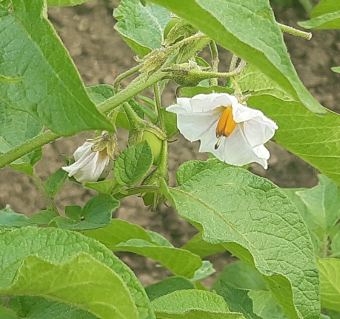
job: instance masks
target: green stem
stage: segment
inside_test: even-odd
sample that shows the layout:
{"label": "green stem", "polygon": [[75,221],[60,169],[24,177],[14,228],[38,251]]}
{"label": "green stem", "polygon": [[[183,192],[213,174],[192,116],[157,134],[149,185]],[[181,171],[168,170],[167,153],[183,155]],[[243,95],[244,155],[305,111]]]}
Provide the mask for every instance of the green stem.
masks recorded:
{"label": "green stem", "polygon": [[45,132],[26,142],[16,147],[8,152],[1,155],[0,158],[0,169],[16,160],[17,159],[41,147],[46,144],[55,140],[61,136],[51,131],[45,131]]}
{"label": "green stem", "polygon": [[[155,83],[161,80],[167,73],[162,71],[162,68],[151,75],[142,74],[131,82],[125,89],[119,92],[114,96],[110,98],[102,103],[98,105],[99,110],[103,113],[109,112],[123,103],[127,101],[132,97],[137,95],[153,85]],[[202,34],[196,34],[196,35],[186,38],[170,47],[169,47],[172,51],[178,47],[182,46],[182,45],[195,40],[197,41],[196,45],[190,48],[190,50],[184,54],[180,62],[185,61],[208,44],[210,40],[209,38]],[[173,58],[170,58],[168,62],[165,63],[163,67],[165,68],[169,66],[173,63]]]}
{"label": "green stem", "polygon": [[235,69],[237,64],[238,58],[236,55],[233,55],[230,63],[229,72],[233,72]]}
{"label": "green stem", "polygon": [[116,92],[118,92],[120,85],[121,81],[126,78],[135,73],[140,69],[142,65],[138,65],[123,73],[118,76],[117,77],[114,82],[113,86]]}
{"label": "green stem", "polygon": [[310,0],[299,0],[300,3],[304,8],[309,15],[311,13],[313,9],[313,5]]}
{"label": "green stem", "polygon": [[288,33],[292,35],[298,36],[303,38],[309,40],[312,38],[312,33],[310,32],[305,32],[294,28],[289,26],[278,23],[279,26],[282,31]]}
{"label": "green stem", "polygon": [[[218,68],[219,60],[218,51],[216,43],[213,41],[210,42],[210,47],[212,59],[212,71],[214,72],[218,72]],[[211,78],[210,82],[211,86],[217,86],[218,84],[218,79],[216,78]]]}
{"label": "green stem", "polygon": [[124,104],[123,102],[123,107],[129,121],[131,131],[137,131],[146,126],[146,124],[144,120],[140,118],[132,108],[129,103],[125,102]]}
{"label": "green stem", "polygon": [[158,83],[155,83],[153,86],[154,90],[154,94],[156,107],[157,114],[159,123],[160,123],[160,127],[163,132],[166,132],[165,126],[164,119],[163,115],[161,111],[161,96]]}
{"label": "green stem", "polygon": [[119,200],[128,196],[139,194],[148,193],[153,193],[157,191],[158,191],[159,187],[157,186],[143,185],[145,186],[142,186],[131,188],[127,190],[123,193],[118,193],[112,196]]}
{"label": "green stem", "polygon": [[54,202],[54,200],[47,192],[40,178],[34,169],[33,170],[33,174],[30,176],[33,181],[37,187],[40,192],[43,196],[46,202],[48,211],[49,210],[52,210],[58,213],[58,210]]}

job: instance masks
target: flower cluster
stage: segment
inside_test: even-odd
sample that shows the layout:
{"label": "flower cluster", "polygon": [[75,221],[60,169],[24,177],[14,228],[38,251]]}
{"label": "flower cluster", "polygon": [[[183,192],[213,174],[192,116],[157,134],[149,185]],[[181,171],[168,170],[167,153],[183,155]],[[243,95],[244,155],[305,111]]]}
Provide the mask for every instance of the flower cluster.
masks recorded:
{"label": "flower cluster", "polygon": [[192,98],[178,98],[177,103],[168,107],[167,111],[172,112],[177,114],[177,125],[181,133],[191,142],[199,140],[201,141],[199,152],[210,152],[220,160],[232,165],[241,166],[249,163],[256,162],[266,168],[270,153],[263,144],[273,137],[278,128],[275,122],[266,117],[261,111],[250,108],[238,102],[235,96],[224,93],[219,94],[215,93],[209,95],[199,94]]}

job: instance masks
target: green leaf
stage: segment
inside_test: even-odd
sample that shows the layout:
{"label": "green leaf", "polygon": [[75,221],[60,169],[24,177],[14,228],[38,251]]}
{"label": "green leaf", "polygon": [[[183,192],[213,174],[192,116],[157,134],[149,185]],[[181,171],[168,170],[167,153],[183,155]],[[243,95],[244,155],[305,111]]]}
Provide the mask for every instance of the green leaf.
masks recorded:
{"label": "green leaf", "polygon": [[190,280],[195,283],[202,280],[216,272],[214,268],[213,269],[213,264],[208,261],[203,261],[202,266],[198,269],[195,272],[195,274],[194,277]]}
{"label": "green leaf", "polygon": [[[320,312],[319,299],[318,278],[312,243],[306,227],[297,209],[281,190],[265,179],[258,177],[243,169],[227,167],[210,167],[209,162],[206,169],[201,162],[197,162],[200,172],[190,162],[185,175],[189,176],[190,167],[193,167],[193,177],[188,179],[179,187],[170,189],[171,196],[180,216],[186,219],[202,231],[203,239],[209,243],[220,244],[244,261],[255,266],[266,278],[267,283],[287,312],[293,318],[298,318],[297,311],[307,318],[317,318]],[[290,300],[289,292],[294,297]],[[310,292],[306,296],[305,291]]]}
{"label": "green leaf", "polygon": [[256,315],[264,319],[289,319],[285,314],[277,301],[273,297],[269,291],[249,291],[248,296],[252,299],[253,303],[253,310]]}
{"label": "green leaf", "polygon": [[311,20],[299,23],[302,27],[306,28],[319,29],[340,29],[340,8],[338,0],[323,0],[316,6],[312,12],[311,16]]}
{"label": "green leaf", "polygon": [[119,185],[116,180],[103,180],[105,181],[95,182],[88,182],[84,183],[84,186],[88,188],[93,189],[97,191],[102,194],[111,194],[114,188]]}
{"label": "green leaf", "polygon": [[166,246],[161,246],[159,239],[156,241],[151,237],[149,233],[142,228],[138,226],[122,220],[114,219],[109,225],[101,229],[88,231],[83,232],[85,235],[96,239],[113,251],[127,251],[136,253],[153,259],[158,261],[171,270],[176,275],[192,278],[194,275],[196,270],[202,266],[202,261],[200,257],[188,251],[170,246],[166,242]]}
{"label": "green leaf", "polygon": [[10,298],[9,303],[10,308],[15,310],[21,318],[30,319],[70,319],[68,318],[77,319],[97,319],[97,317],[90,313],[81,309],[69,306],[69,305],[55,301],[49,300],[41,297],[21,296]]}
{"label": "green leaf", "polygon": [[163,108],[161,109],[160,110],[160,114],[161,113],[164,120],[165,128],[168,140],[169,139],[170,139],[178,133],[179,131],[177,127],[177,115],[173,113],[165,111],[167,110]]}
{"label": "green leaf", "polygon": [[195,87],[184,87],[180,89],[180,93],[181,97],[187,97],[191,98],[195,96],[195,95],[202,94],[220,93],[226,93],[230,94],[233,93],[233,89],[219,86],[211,86],[205,87],[201,86],[197,86]]}
{"label": "green leaf", "polygon": [[198,255],[202,258],[206,257],[207,256],[221,252],[226,250],[222,245],[216,244],[212,244],[207,242],[202,239],[202,234],[198,233],[187,242],[182,248],[183,249],[188,250],[193,253]]}
{"label": "green leaf", "polygon": [[330,69],[333,69],[331,70],[337,73],[340,73],[340,67],[334,67]]}
{"label": "green leaf", "polygon": [[182,314],[192,310],[202,310],[212,312],[222,312],[226,313],[229,312],[228,306],[224,301],[222,297],[216,294],[207,291],[199,290],[181,290],[173,292],[156,299],[152,303],[152,307],[156,313],[157,319],[161,313],[176,314]]}
{"label": "green leaf", "polygon": [[13,227],[20,227],[29,226],[33,225],[29,218],[22,214],[15,213],[10,207],[11,206],[7,206],[2,210],[0,210],[0,226]]}
{"label": "green leaf", "polygon": [[0,289],[0,293],[6,295],[33,295],[40,296],[65,303],[90,312],[103,319],[108,318],[127,319],[138,318],[137,310],[128,290],[123,281],[111,268],[100,262],[90,255],[85,253],[80,253],[68,261],[59,265],[53,264],[35,256],[27,256],[23,261],[13,281],[10,286]]}
{"label": "green leaf", "polygon": [[246,290],[234,288],[233,286],[226,283],[220,280],[219,288],[216,292],[223,297],[228,306],[231,311],[236,312],[242,313],[245,318],[250,319],[262,319],[254,313],[253,307],[253,303],[251,299],[248,295],[248,291]]}
{"label": "green leaf", "polygon": [[60,168],[55,172],[46,180],[45,187],[46,192],[53,197],[54,197],[59,190],[62,186],[66,180],[67,178],[68,173],[61,168]]}
{"label": "green leaf", "polygon": [[[279,128],[276,132],[275,137],[275,141],[316,168],[328,177],[333,179],[336,183],[340,184],[340,166],[338,165],[340,156],[340,133],[338,129],[340,125],[340,115],[330,111],[327,111],[326,115],[320,116],[312,113],[305,109],[302,104],[295,101],[286,101],[281,99],[282,95],[271,84],[270,89],[270,95],[266,94],[262,95],[252,96],[248,99],[247,103],[250,107],[261,110],[267,116],[276,122]],[[260,86],[255,82],[250,86],[251,81],[246,82],[246,73],[251,77],[253,73],[257,74],[260,71],[251,66],[244,69],[244,75],[237,80],[243,91],[249,90],[251,91]],[[267,85],[266,76],[262,78],[262,89],[266,90]]]}
{"label": "green leaf", "polygon": [[243,315],[242,314],[226,312],[212,312],[203,310],[199,310],[193,309],[195,310],[190,310],[184,313],[173,313],[169,314],[163,312],[157,313],[157,319],[244,319]]}
{"label": "green leaf", "polygon": [[85,2],[89,0],[47,0],[47,5],[50,6],[74,6]]}
{"label": "green leaf", "polygon": [[143,56],[155,49],[160,49],[163,41],[163,33],[166,26],[170,20],[170,15],[168,11],[160,6],[147,2],[145,6],[138,0],[122,0],[120,6],[114,10],[114,16],[118,21],[114,27],[123,37],[126,42],[130,45],[133,50],[141,56]]}
{"label": "green leaf", "polygon": [[213,289],[220,290],[220,282],[223,282],[234,287],[239,289],[258,290],[267,290],[268,288],[260,273],[252,266],[242,261],[236,261],[238,262],[233,262],[227,265],[220,274],[213,285]]}
{"label": "green leaf", "polygon": [[[81,214],[82,219],[78,221],[73,219],[69,219],[64,217],[57,217],[53,219],[51,223],[62,229],[79,230],[94,229],[103,227],[109,224],[111,220],[113,211],[118,208],[120,203],[110,195],[99,194],[90,199],[82,209]],[[76,207],[76,211],[68,212],[72,218],[77,218],[76,216],[80,213],[79,209],[76,205],[72,207]]]}
{"label": "green leaf", "polygon": [[66,206],[65,208],[65,212],[66,216],[75,221],[77,221],[79,222],[83,216],[83,209],[81,206],[75,205],[71,205],[73,206]]}
{"label": "green leaf", "polygon": [[321,226],[324,233],[328,235],[332,228],[340,218],[340,191],[338,185],[336,184],[330,179],[322,175],[318,175],[319,183],[318,185],[310,189],[296,192],[296,193],[301,199],[305,204],[309,211],[313,215],[313,220],[316,224]]}
{"label": "green leaf", "polygon": [[340,231],[338,231],[333,238],[331,243],[332,257],[340,257]]}
{"label": "green leaf", "polygon": [[49,224],[55,217],[59,216],[55,211],[45,210],[43,211],[41,211],[35,214],[31,217],[29,219],[30,223],[40,225],[49,225]]}
{"label": "green leaf", "polygon": [[0,32],[2,36],[2,41],[0,45],[0,54],[2,61],[0,68],[0,74],[10,77],[23,79],[19,82],[2,82],[0,89],[1,102],[8,107],[28,113],[40,123],[46,126],[56,133],[62,135],[71,135],[82,130],[101,129],[112,130],[112,125],[97,109],[86,93],[84,86],[76,69],[67,51],[62,44],[52,26],[45,17],[44,11],[44,2],[40,0],[32,0],[28,3],[23,0],[13,0],[11,12],[0,5]]}
{"label": "green leaf", "polygon": [[14,311],[7,308],[2,305],[0,305],[0,318],[9,319],[19,319],[19,318],[15,312]]}
{"label": "green leaf", "polygon": [[155,299],[178,290],[182,290],[195,289],[195,287],[193,283],[189,280],[183,277],[175,276],[174,277],[170,277],[163,280],[157,283],[145,287],[145,290],[148,296],[150,301],[152,301]]}
{"label": "green leaf", "polygon": [[153,160],[151,149],[149,145],[146,141],[142,141],[137,144],[132,145],[121,153],[117,158],[115,162],[114,169],[114,175],[116,179],[120,184],[124,185],[131,186],[138,182],[145,176],[152,166]]}
{"label": "green leaf", "polygon": [[339,276],[340,268],[340,260],[333,258],[329,258],[327,259],[319,259],[318,263],[320,275],[321,293],[321,303],[322,307],[328,308],[336,311],[340,311],[340,280]]}
{"label": "green leaf", "polygon": [[[53,282],[55,286],[59,280],[72,280],[81,279],[77,273],[74,274],[74,278],[65,276],[66,271],[71,271],[74,267],[78,267],[76,260],[83,261],[77,258],[84,253],[86,254],[85,261],[93,264],[97,268],[103,268],[106,273],[110,273],[108,267],[113,270],[113,272],[124,280],[124,286],[127,287],[132,298],[137,307],[139,318],[144,319],[155,318],[151,309],[145,292],[141,284],[136,278],[132,271],[103,245],[92,239],[75,232],[53,228],[38,228],[26,227],[0,233],[0,260],[2,261],[0,265],[0,288],[3,290],[16,286],[17,279],[22,278],[23,270],[25,273],[29,272],[29,263],[27,259],[25,266],[22,266],[25,259],[29,256],[41,259],[36,263],[41,264],[46,263],[46,267],[50,269],[57,267],[66,268],[67,263],[71,266],[70,270],[65,269]],[[21,289],[33,287],[33,285],[48,285],[52,283],[51,277],[41,282],[37,280],[39,276],[40,271],[36,276],[32,276],[32,285],[17,287]],[[84,296],[80,293],[78,294],[72,293],[73,302]],[[92,267],[88,265],[80,272],[91,272]],[[110,298],[110,294],[115,294],[115,289],[112,289],[105,298]],[[96,298],[94,290],[93,294],[89,293],[89,296]],[[55,290],[56,293],[62,293],[62,290]],[[31,259],[32,272],[34,268]],[[88,258],[89,254],[94,258]]]}
{"label": "green leaf", "polygon": [[152,2],[162,5],[169,10],[184,19],[198,29],[222,46],[243,59],[259,68],[266,75],[275,82],[286,92],[291,95],[312,111],[317,113],[324,114],[325,110],[310,94],[299,79],[293,65],[290,60],[280,29],[275,20],[275,18],[270,6],[269,1],[257,0],[242,2],[242,6],[238,0],[174,0],[170,1],[164,0],[152,0]]}

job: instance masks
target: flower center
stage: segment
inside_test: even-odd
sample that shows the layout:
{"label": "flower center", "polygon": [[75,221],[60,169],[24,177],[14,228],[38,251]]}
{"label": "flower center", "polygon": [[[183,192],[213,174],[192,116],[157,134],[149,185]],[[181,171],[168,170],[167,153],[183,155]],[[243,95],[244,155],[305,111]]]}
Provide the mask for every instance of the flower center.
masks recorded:
{"label": "flower center", "polygon": [[216,142],[215,149],[217,149],[218,148],[221,142],[223,136],[228,137],[232,134],[237,125],[233,117],[232,111],[232,107],[231,106],[227,106],[224,110],[221,116],[217,125],[216,132],[216,136],[218,139],[217,144]]}

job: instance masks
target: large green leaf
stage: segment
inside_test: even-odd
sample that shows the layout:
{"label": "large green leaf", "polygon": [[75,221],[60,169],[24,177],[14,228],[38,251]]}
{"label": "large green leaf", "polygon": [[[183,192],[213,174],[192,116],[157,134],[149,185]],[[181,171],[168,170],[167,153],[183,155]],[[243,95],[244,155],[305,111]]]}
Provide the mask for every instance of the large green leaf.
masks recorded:
{"label": "large green leaf", "polygon": [[340,270],[340,259],[330,258],[328,259],[319,259],[318,264],[320,273],[321,295],[321,303],[323,307],[338,311],[340,312],[340,280],[339,276]]}
{"label": "large green leaf", "polygon": [[315,7],[311,14],[311,20],[299,23],[302,27],[316,29],[340,29],[340,6],[338,0],[323,0]]}
{"label": "large green leaf", "polygon": [[46,299],[42,297],[20,296],[16,296],[18,297],[13,297],[9,300],[8,304],[10,308],[15,310],[20,317],[20,318],[31,319],[70,319],[68,318],[77,319],[97,319],[96,316],[88,312],[78,308],[69,306],[70,305],[62,303],[55,301]]}
{"label": "large green leaf", "polygon": [[109,225],[101,229],[82,232],[87,236],[97,239],[113,251],[127,251],[132,252],[157,260],[172,271],[176,275],[192,278],[194,275],[196,270],[200,268],[202,264],[202,261],[200,257],[186,250],[173,247],[169,242],[162,244],[159,239],[156,242],[153,237],[145,230],[138,226],[122,220],[114,219]]}
{"label": "large green leaf", "polygon": [[46,18],[43,0],[32,0],[28,2],[23,0],[12,0],[12,7],[10,11],[0,5],[0,31],[1,35],[0,48],[1,63],[0,68],[0,74],[8,77],[21,78],[19,82],[1,82],[0,91],[0,99],[3,104],[14,109],[27,112],[42,124],[46,126],[56,133],[62,135],[71,135],[79,131],[94,129],[112,129],[112,125],[97,109],[86,93],[85,88],[73,63],[53,28]]}
{"label": "large green leaf", "polygon": [[[92,256],[91,260],[95,259],[93,263],[94,267],[105,268],[108,273],[110,269],[124,281],[124,286],[128,288],[130,296],[136,305],[139,317],[144,319],[154,318],[147,296],[141,284],[130,269],[115,256],[104,246],[93,239],[71,231],[52,228],[38,228],[26,227],[5,232],[0,234],[0,260],[2,261],[0,265],[0,289],[4,290],[16,285],[16,280],[22,277],[24,271],[26,275],[30,270],[30,262],[33,266],[33,261],[26,260],[27,257],[33,255],[38,259],[37,264],[43,264],[50,269],[54,267],[66,267],[64,265],[73,263],[77,266],[76,258],[82,253]],[[42,282],[35,282],[33,275],[32,284],[36,284],[47,285],[51,282],[56,285],[59,280],[66,280],[66,276],[61,275],[53,277],[52,272],[46,283]],[[80,293],[72,296],[75,301],[83,295]],[[83,271],[91,271],[87,265]],[[24,290],[24,285],[17,287]],[[78,278],[75,272],[74,277]],[[23,267],[24,259],[26,261]],[[85,260],[89,260],[87,256]],[[31,289],[28,285],[27,289]],[[62,293],[61,289],[58,293]],[[97,293],[93,290],[93,294]]]}
{"label": "large green leaf", "polygon": [[152,154],[151,149],[147,141],[143,141],[136,144],[132,145],[121,153],[118,157],[115,162],[114,169],[114,174],[116,179],[119,183],[123,185],[132,186],[143,178],[151,168],[153,162],[153,158]]}
{"label": "large green leaf", "polygon": [[185,318],[192,319],[196,318],[201,319],[205,318],[210,319],[214,318],[219,319],[225,318],[226,319],[239,319],[243,318],[241,314],[234,313],[230,313],[227,305],[221,296],[207,291],[199,290],[181,290],[163,296],[153,301],[152,304],[154,310],[157,318],[162,319],[169,318],[176,319]]}
{"label": "large green leaf", "polygon": [[143,5],[140,0],[122,0],[120,6],[113,12],[118,21],[115,26],[115,29],[119,32],[134,51],[143,56],[150,52],[152,50],[161,48],[163,40],[163,33],[166,26],[170,20],[170,16],[169,11],[160,6],[147,2]]}
{"label": "large green leaf", "polygon": [[325,175],[333,179],[336,183],[340,184],[340,168],[339,164],[340,154],[340,115],[330,111],[327,111],[326,115],[320,116],[312,113],[305,109],[302,104],[292,100],[288,97],[283,97],[282,93],[277,86],[273,85],[272,81],[257,69],[252,66],[247,66],[243,73],[237,79],[243,91],[251,90],[249,91],[257,90],[266,94],[251,96],[247,102],[248,106],[261,110],[267,116],[276,122],[279,128],[276,132],[274,139],[279,144],[320,170]]}
{"label": "large green leaf", "polygon": [[53,300],[60,301],[90,312],[103,319],[109,319],[113,318],[122,319],[138,319],[138,312],[128,290],[121,277],[117,274],[108,266],[100,262],[90,255],[86,253],[79,253],[67,262],[60,264],[53,264],[35,256],[28,256],[23,259],[22,264],[18,269],[11,285],[6,287],[0,288],[0,295],[33,295],[45,297]]}
{"label": "large green leaf", "polygon": [[[269,181],[254,175],[243,169],[217,166],[215,169],[208,164],[205,170],[200,161],[196,163],[201,167],[199,173],[189,165],[183,164],[179,171],[187,170],[187,176],[193,171],[193,177],[187,180],[177,188],[170,189],[171,199],[181,216],[189,221],[202,231],[203,240],[216,244],[223,244],[225,248],[248,263],[253,264],[266,278],[267,283],[280,302],[286,312],[293,318],[298,318],[298,311],[306,318],[318,318],[320,310],[318,274],[311,240],[306,227],[297,209],[281,190]],[[310,292],[306,296],[305,291]]]}
{"label": "large green leaf", "polygon": [[287,52],[280,29],[276,22],[268,1],[262,0],[242,1],[242,3],[238,0],[174,0],[170,1],[164,0],[150,0],[153,2],[161,5],[173,12],[184,19],[203,32],[219,44],[238,56],[257,67],[274,81],[280,85],[283,90],[294,97],[312,111],[318,113],[326,112],[310,94],[299,79]]}

